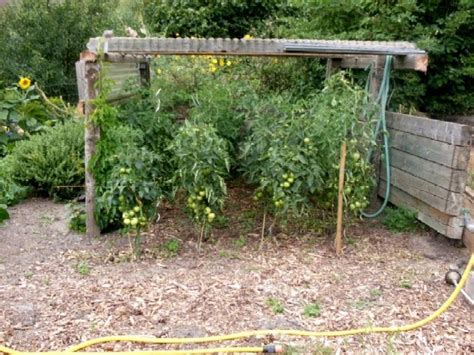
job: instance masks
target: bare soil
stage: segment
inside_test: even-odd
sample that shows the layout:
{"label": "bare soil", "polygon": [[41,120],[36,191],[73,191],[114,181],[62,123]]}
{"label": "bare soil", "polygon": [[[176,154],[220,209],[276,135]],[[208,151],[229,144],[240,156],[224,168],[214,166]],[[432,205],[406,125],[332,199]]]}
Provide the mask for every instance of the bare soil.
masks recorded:
{"label": "bare soil", "polygon": [[[11,208],[11,219],[0,226],[0,344],[22,351],[60,350],[85,340],[106,335],[138,334],[165,337],[191,337],[222,334],[253,329],[303,329],[312,330],[347,329],[356,327],[402,325],[428,316],[442,304],[453,289],[443,281],[449,264],[468,256],[467,251],[427,230],[414,233],[391,233],[377,222],[368,221],[350,227],[346,232],[344,255],[336,258],[331,234],[303,232],[291,234],[282,229],[273,231],[274,237],[267,237],[262,250],[258,250],[261,215],[242,202],[241,191],[233,190],[233,198],[242,207],[204,242],[200,254],[196,249],[196,232],[181,211],[170,206],[163,208],[160,221],[145,236],[143,258],[132,262],[128,239],[118,234],[107,235],[92,241],[67,230],[67,206],[42,199],[32,199]],[[295,353],[473,353],[473,310],[459,297],[445,314],[422,329],[405,333],[388,335],[382,334],[321,339],[292,337],[262,338],[228,342],[223,345],[259,345],[275,340],[288,344]],[[106,350],[157,349],[152,347],[113,344],[101,347]],[[312,317],[305,313],[310,303],[320,311]],[[176,256],[171,241],[180,243]]]}

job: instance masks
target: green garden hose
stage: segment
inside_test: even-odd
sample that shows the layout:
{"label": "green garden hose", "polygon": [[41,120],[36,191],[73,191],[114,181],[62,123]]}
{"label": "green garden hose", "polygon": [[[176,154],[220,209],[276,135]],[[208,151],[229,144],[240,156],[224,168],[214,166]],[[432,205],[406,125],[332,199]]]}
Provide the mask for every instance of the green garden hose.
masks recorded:
{"label": "green garden hose", "polygon": [[[373,218],[379,216],[387,206],[390,194],[391,176],[389,146],[388,133],[386,125],[386,107],[389,95],[390,81],[390,76],[393,59],[392,55],[387,55],[386,57],[382,81],[376,101],[380,108],[380,117],[376,125],[374,132],[374,139],[377,139],[381,129],[382,130],[383,138],[382,137],[383,143],[385,161],[386,177],[386,186],[384,200],[381,206],[374,212],[362,212],[362,216],[369,218]],[[368,155],[368,160],[371,160],[373,152],[371,148]]]}

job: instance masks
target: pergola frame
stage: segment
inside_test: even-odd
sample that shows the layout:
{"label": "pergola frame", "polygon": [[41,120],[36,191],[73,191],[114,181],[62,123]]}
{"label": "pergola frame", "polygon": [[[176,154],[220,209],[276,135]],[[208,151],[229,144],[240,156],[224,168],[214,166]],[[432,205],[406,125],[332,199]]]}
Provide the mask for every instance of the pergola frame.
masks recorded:
{"label": "pergola frame", "polygon": [[377,93],[381,82],[386,55],[394,55],[393,68],[426,72],[428,63],[428,54],[410,42],[337,41],[292,39],[232,39],[162,38],[141,38],[113,37],[111,31],[106,31],[102,37],[91,38],[87,45],[87,50],[82,52],[76,66],[76,72],[79,95],[79,103],[78,108],[85,116],[85,173],[86,195],[86,223],[87,237],[92,238],[98,236],[100,232],[95,219],[95,179],[89,168],[89,161],[95,153],[97,141],[100,137],[100,128],[89,119],[94,110],[93,102],[98,93],[96,83],[100,69],[100,62],[131,62],[140,63],[139,72],[143,82],[150,81],[150,60],[159,55],[198,55],[243,56],[300,57],[320,58],[327,59],[327,76],[340,68],[365,69],[372,64],[371,79],[371,93]]}

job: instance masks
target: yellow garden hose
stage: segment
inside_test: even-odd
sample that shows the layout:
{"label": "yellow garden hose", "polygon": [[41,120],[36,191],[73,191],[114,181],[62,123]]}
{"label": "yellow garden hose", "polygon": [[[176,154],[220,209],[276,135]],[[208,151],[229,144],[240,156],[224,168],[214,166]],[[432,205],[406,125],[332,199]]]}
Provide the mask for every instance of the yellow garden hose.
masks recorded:
{"label": "yellow garden hose", "polygon": [[[71,347],[64,352],[51,352],[33,353],[21,352],[0,346],[0,352],[13,355],[30,355],[34,354],[49,355],[63,355],[67,353],[77,352],[91,346],[96,345],[113,342],[129,342],[147,344],[181,344],[200,343],[217,342],[247,338],[255,336],[280,335],[318,337],[335,337],[375,333],[394,333],[410,331],[421,327],[433,321],[449,308],[461,291],[467,280],[474,265],[474,254],[471,254],[468,264],[459,282],[452,293],[439,309],[427,317],[417,322],[402,326],[388,327],[368,327],[345,330],[329,331],[274,330],[258,330],[242,332],[224,335],[194,338],[159,338],[136,336],[112,336],[94,339],[82,343]],[[222,352],[220,353],[241,352],[254,353],[271,352],[263,346],[261,347],[248,347],[201,349],[183,350],[153,351],[117,352],[113,355],[148,355],[171,354],[200,354]],[[92,354],[98,354],[90,352],[80,352],[81,355]]]}

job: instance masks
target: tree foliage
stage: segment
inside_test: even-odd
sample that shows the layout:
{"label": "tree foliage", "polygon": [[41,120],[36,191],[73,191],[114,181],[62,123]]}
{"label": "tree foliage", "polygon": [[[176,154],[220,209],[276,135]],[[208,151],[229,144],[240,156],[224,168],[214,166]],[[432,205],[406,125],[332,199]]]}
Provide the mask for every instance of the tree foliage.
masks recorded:
{"label": "tree foliage", "polygon": [[463,113],[472,112],[474,105],[473,83],[474,71],[474,61],[473,57],[474,41],[472,35],[474,31],[474,2],[467,0],[392,0],[388,1],[374,0],[356,0],[352,1],[340,0],[331,1],[319,0],[293,1],[290,14],[278,16],[265,35],[285,37],[369,40],[390,40],[413,41],[429,52],[429,65],[427,74],[408,72],[396,72],[392,105],[396,110],[401,106],[413,108],[432,113]]}
{"label": "tree foliage", "polygon": [[114,8],[117,0],[96,1],[92,0],[68,0],[60,1],[38,0],[22,0],[11,4],[0,10],[0,48],[0,85],[7,85],[17,81],[20,75],[27,76],[39,82],[49,95],[61,96],[73,101],[77,96],[77,90],[75,76],[75,61],[77,61],[89,38],[101,35],[104,30],[111,27],[114,19],[110,14],[110,9]]}

